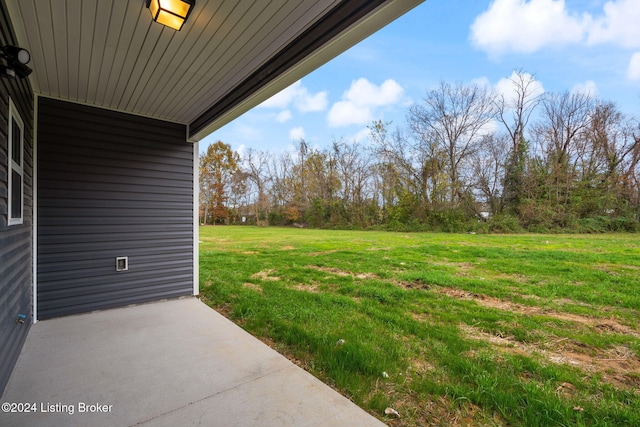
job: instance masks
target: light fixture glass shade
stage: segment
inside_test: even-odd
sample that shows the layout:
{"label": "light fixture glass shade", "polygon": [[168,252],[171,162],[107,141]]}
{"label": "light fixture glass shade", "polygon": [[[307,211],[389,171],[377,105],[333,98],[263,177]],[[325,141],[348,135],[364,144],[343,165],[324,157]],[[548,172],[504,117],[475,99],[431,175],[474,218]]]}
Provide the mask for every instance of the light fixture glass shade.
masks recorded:
{"label": "light fixture glass shade", "polygon": [[148,7],[151,13],[153,20],[163,25],[164,25],[179,31],[189,15],[195,4],[195,0],[150,0],[148,3]]}

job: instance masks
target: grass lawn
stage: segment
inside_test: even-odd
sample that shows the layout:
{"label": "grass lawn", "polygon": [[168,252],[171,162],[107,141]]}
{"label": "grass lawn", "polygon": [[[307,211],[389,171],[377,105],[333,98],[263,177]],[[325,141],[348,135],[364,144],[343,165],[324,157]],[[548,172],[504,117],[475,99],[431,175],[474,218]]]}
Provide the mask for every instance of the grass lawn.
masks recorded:
{"label": "grass lawn", "polygon": [[[581,235],[483,235],[373,232],[217,226],[200,228],[200,291],[204,301],[391,426],[469,425],[588,426],[640,426],[640,236],[631,234]],[[387,407],[397,410],[401,417],[384,415]]]}

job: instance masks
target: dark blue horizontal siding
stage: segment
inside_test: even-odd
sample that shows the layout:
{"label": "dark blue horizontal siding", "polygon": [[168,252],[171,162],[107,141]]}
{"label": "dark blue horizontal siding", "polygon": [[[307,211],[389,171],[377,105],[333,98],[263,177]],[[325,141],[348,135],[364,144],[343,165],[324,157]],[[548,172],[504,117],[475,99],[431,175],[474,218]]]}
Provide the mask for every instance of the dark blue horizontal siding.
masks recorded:
{"label": "dark blue horizontal siding", "polygon": [[[33,92],[27,79],[14,79],[0,78],[0,396],[2,394],[18,357],[21,351],[32,321],[33,259],[32,254],[33,242],[32,237],[33,187]],[[24,124],[24,211],[23,224],[8,226],[8,190],[7,186],[8,172],[8,145],[7,136],[8,128],[9,98],[13,101]],[[18,45],[10,22],[4,0],[0,0],[0,46]],[[27,317],[24,324],[15,323],[19,314],[23,314]]]}
{"label": "dark blue horizontal siding", "polygon": [[[193,145],[186,142],[186,126],[44,98],[39,98],[38,155],[38,317],[43,319],[193,294],[193,208]],[[114,258],[127,255],[129,263],[129,271],[116,272]]]}

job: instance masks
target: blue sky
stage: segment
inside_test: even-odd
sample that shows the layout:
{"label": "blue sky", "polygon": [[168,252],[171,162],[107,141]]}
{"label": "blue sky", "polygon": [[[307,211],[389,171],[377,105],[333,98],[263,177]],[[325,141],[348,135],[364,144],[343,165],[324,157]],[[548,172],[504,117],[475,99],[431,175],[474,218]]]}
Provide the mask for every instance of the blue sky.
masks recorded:
{"label": "blue sky", "polygon": [[443,81],[481,84],[499,92],[508,91],[508,79],[516,68],[531,74],[544,92],[585,91],[617,104],[624,113],[640,116],[640,0],[428,0],[421,5],[277,95],[205,138],[199,146],[202,153],[210,143],[221,140],[240,152],[248,147],[277,153],[291,148],[292,144],[302,138],[312,146],[323,148],[338,140],[367,142],[367,127],[374,120],[392,121],[393,126],[404,126],[407,108],[413,103],[420,103],[427,92]]}

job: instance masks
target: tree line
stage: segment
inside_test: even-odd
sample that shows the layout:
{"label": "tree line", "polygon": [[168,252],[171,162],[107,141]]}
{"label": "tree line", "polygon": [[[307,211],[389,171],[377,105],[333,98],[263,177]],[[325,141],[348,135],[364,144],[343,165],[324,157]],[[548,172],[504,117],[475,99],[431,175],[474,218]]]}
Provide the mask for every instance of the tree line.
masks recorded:
{"label": "tree line", "polygon": [[542,232],[566,230],[588,232],[640,230],[640,120],[620,111],[615,104],[582,92],[542,93],[533,76],[519,70],[512,75],[508,94],[498,94],[483,85],[443,82],[436,88],[427,92],[422,102],[408,107],[405,127],[393,127],[389,122],[375,121],[369,126],[370,138],[367,142],[335,140],[326,148],[313,148],[304,139],[297,142],[294,150],[276,154],[249,148],[241,156],[221,141],[212,144],[200,159],[201,223],[239,223],[341,228],[383,228],[395,230],[469,231],[482,232],[538,231]]}

